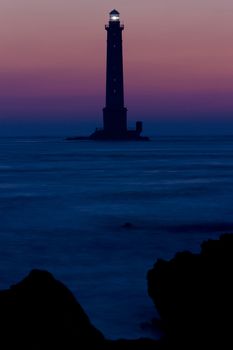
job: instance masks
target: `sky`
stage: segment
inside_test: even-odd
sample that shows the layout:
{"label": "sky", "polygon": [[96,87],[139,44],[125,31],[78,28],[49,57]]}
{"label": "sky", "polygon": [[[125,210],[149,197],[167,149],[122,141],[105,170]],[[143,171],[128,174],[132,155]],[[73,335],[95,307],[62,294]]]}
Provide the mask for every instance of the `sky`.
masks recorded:
{"label": "sky", "polygon": [[26,126],[44,124],[68,128],[76,123],[90,125],[97,122],[101,125],[105,94],[106,34],[104,27],[108,20],[108,13],[115,7],[120,13],[122,22],[125,26],[123,37],[125,84],[125,104],[129,111],[128,115],[129,123],[141,118],[149,123],[173,123],[182,121],[190,125],[195,121],[214,122],[233,121],[233,0],[227,0],[55,0],[0,0],[0,43],[1,47],[0,70],[0,128],[4,130],[15,125],[23,130]]}

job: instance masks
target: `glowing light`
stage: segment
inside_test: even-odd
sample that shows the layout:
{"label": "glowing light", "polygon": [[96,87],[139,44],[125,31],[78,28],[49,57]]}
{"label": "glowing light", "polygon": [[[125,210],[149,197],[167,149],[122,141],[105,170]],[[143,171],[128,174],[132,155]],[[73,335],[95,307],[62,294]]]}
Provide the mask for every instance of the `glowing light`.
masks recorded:
{"label": "glowing light", "polygon": [[110,18],[111,21],[119,21],[120,20],[120,16],[118,15],[111,15]]}

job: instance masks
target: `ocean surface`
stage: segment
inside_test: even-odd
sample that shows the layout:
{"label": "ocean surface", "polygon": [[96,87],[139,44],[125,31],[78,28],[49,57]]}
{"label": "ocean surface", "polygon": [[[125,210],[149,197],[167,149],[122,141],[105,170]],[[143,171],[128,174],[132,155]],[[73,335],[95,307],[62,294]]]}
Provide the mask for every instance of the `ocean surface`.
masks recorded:
{"label": "ocean surface", "polygon": [[[211,238],[215,238],[224,232],[233,232],[233,137],[227,136],[185,136],[168,136],[153,139],[149,142],[100,142],[82,141],[72,142],[64,141],[62,137],[46,138],[0,138],[0,289],[6,288],[22,279],[33,268],[47,269],[70,288],[89,316],[93,324],[97,327],[109,338],[135,338],[143,336],[158,337],[160,332],[150,328],[150,321],[158,315],[147,293],[146,273],[159,258],[169,259],[178,251],[187,250],[198,252],[202,241]],[[132,224],[131,228],[122,227],[128,222]]]}

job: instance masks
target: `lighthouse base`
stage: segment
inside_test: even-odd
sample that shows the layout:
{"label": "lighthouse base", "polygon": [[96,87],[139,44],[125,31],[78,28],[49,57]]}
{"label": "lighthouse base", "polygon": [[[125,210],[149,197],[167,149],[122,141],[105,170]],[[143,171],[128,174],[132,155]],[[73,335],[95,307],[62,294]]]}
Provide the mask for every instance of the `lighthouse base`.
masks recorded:
{"label": "lighthouse base", "polygon": [[142,123],[137,121],[136,125],[136,129],[134,130],[127,130],[124,132],[117,132],[119,133],[106,131],[105,129],[97,129],[89,136],[79,136],[67,137],[66,140],[84,140],[105,141],[149,141],[149,137],[145,136],[141,136],[142,128]]}
{"label": "lighthouse base", "polygon": [[124,133],[120,134],[113,134],[105,132],[104,129],[102,130],[97,130],[92,134],[90,135],[89,139],[92,140],[114,141],[149,141],[149,138],[145,136],[141,136],[136,130],[128,130]]}
{"label": "lighthouse base", "polygon": [[139,122],[136,122],[136,128],[131,130],[125,129],[127,130],[121,130],[119,129],[118,131],[114,130],[99,129],[98,128],[89,136],[83,137],[85,136],[75,136],[66,138],[66,140],[84,140],[105,141],[149,141],[149,137],[145,136],[141,136],[143,126],[141,121],[137,121]]}
{"label": "lighthouse base", "polygon": [[124,135],[116,136],[115,134],[113,138],[113,136],[108,134],[103,131],[105,130],[96,130],[94,133],[89,136],[75,136],[67,137],[66,140],[69,141],[87,140],[100,141],[148,141],[150,140],[149,137],[145,136],[138,135],[135,131],[126,131],[128,132]]}

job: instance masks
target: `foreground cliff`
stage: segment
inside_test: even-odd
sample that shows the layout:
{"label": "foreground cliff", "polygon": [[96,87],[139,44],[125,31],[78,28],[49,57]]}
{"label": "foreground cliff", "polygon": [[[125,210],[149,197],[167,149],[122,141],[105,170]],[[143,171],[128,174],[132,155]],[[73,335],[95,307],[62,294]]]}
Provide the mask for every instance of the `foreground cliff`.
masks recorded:
{"label": "foreground cliff", "polygon": [[166,334],[166,342],[168,347],[175,345],[184,348],[196,347],[197,348],[203,347],[207,348],[219,346],[219,348],[224,349],[232,348],[233,344],[233,336],[232,338],[233,324],[232,319],[233,313],[233,235],[229,234],[225,234],[218,240],[210,240],[202,244],[201,254],[193,254],[188,252],[178,253],[171,261],[158,260],[153,269],[148,272],[148,291],[160,315]]}
{"label": "foreground cliff", "polygon": [[209,349],[213,348],[228,349],[233,347],[232,329],[233,301],[233,288],[232,284],[233,272],[233,235],[223,235],[219,240],[211,240],[203,243],[200,255],[187,252],[179,253],[170,261],[158,260],[153,269],[148,272],[148,291],[161,317],[161,322],[164,328],[165,336],[159,341],[147,339],[110,341],[105,339],[102,333],[93,326],[82,308],[70,291],[60,282],[55,279],[49,272],[34,270],[23,280],[9,289],[0,292],[0,348],[6,350],[10,349],[43,350],[61,349],[120,350],[128,349],[137,350],[153,350],[205,348]]}
{"label": "foreground cliff", "polygon": [[17,284],[13,286],[8,290],[0,291],[0,348],[6,350],[17,349],[44,350],[63,349],[67,350],[74,349],[108,350],[109,349],[154,349],[156,342],[148,340],[128,341],[107,341],[99,330],[94,327],[80,305],[70,291],[60,282],[55,279],[49,272],[37,270],[33,270],[27,277]]}
{"label": "foreground cliff", "polygon": [[71,292],[61,283],[53,278],[51,274],[45,271],[33,270],[26,278],[19,283],[13,286],[8,290],[0,292],[0,341],[4,341],[5,345],[11,350],[16,343],[18,348],[36,349],[51,348],[49,349],[64,348],[68,348],[72,349],[75,344],[81,343],[90,344],[103,342],[103,336],[90,322],[87,316],[80,305],[75,299]]}

